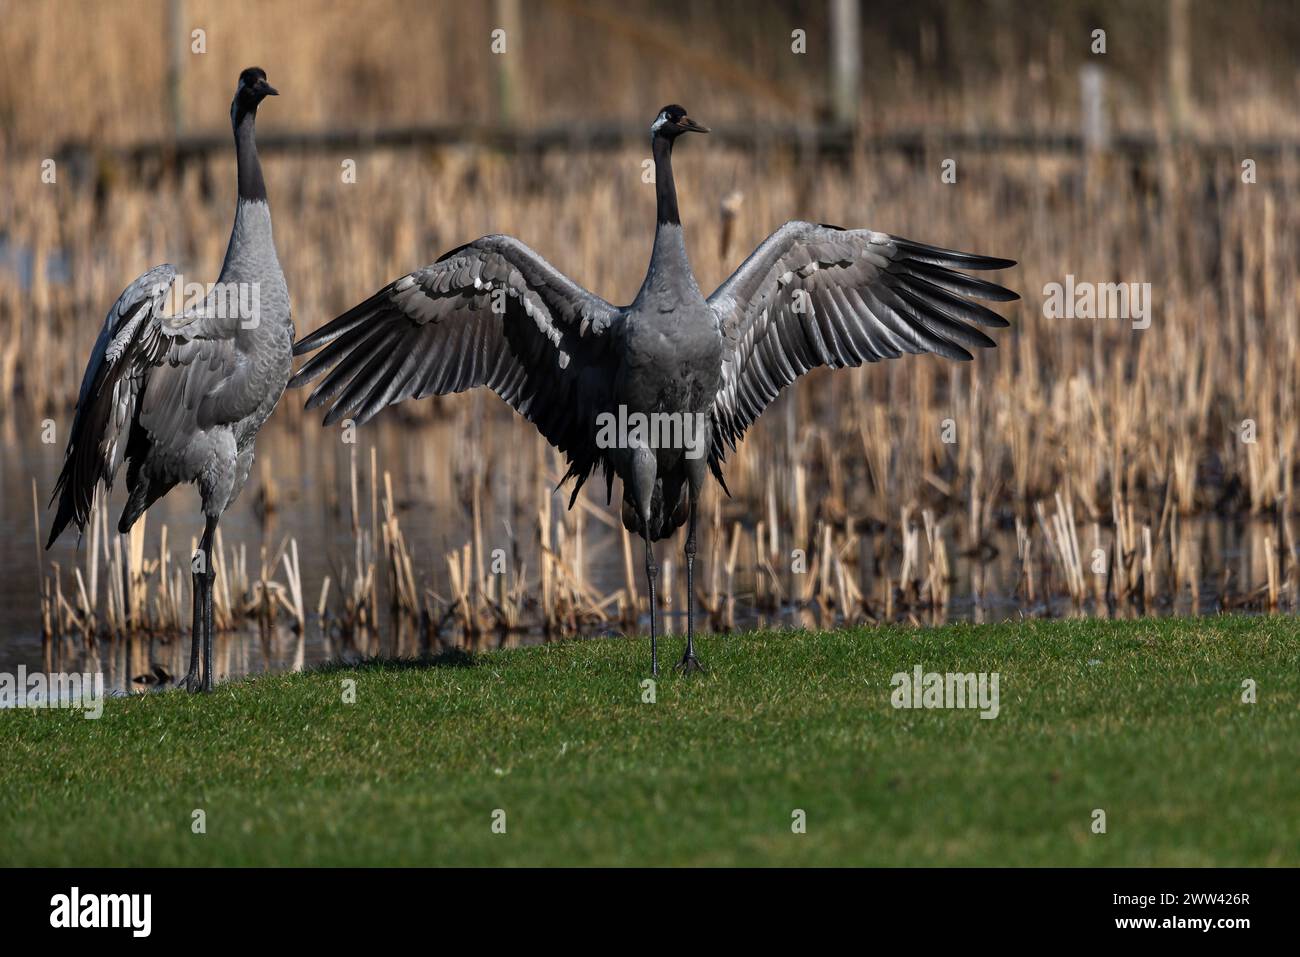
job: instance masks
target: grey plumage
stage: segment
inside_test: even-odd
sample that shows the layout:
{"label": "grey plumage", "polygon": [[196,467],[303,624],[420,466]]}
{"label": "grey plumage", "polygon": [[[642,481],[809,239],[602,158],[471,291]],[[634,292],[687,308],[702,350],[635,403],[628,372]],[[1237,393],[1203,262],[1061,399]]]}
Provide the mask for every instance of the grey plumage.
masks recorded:
{"label": "grey plumage", "polygon": [[175,268],[168,263],[152,268],[130,284],[110,310],[94,346],[81,385],[63,467],[53,492],[60,504],[46,545],[48,549],[71,521],[83,530],[89,519],[96,488],[101,481],[110,488],[124,456],[145,374],[170,345],[159,318],[161,307],[175,279]]}
{"label": "grey plumage", "polygon": [[198,307],[171,318],[160,311],[177,274],[171,264],[154,267],[131,284],[110,311],[85,371],[63,466],[53,493],[58,505],[47,548],[71,522],[84,531],[99,482],[109,491],[124,459],[128,462],[127,497],[117,528],[125,533],[155,501],[180,483],[197,483],[205,517],[203,582],[196,574],[195,629],[189,686],[196,685],[199,632],[203,630],[208,662],[204,682],[211,687],[210,551],[217,521],[244,488],[253,462],[255,437],[282,395],[292,367],[293,328],[287,287],[278,260],[253,132],[257,103],[275,92],[259,68],[244,70],[231,108],[237,153],[239,194],[231,237],[218,281]]}
{"label": "grey plumage", "polygon": [[[1006,320],[969,297],[1008,302],[1019,297],[1005,288],[955,271],[1005,269],[1014,262],[942,249],[876,232],[792,221],[775,232],[706,300],[698,286],[685,251],[671,164],[672,145],[685,132],[707,132],[675,105],[662,110],[651,129],[656,175],[657,228],[653,252],[640,292],[630,306],[616,307],[567,279],[521,242],[505,236],[485,236],[398,280],[296,344],[295,353],[320,350],[297,371],[292,386],[325,375],[307,402],[308,408],[329,405],[326,423],[348,417],[362,423],[393,402],[485,385],[497,392],[567,456],[574,497],[593,470],[623,479],[623,522],[646,538],[651,605],[652,668],[656,673],[654,587],[657,570],[649,544],[687,523],[688,639],[682,668],[698,668],[693,649],[693,572],[696,502],[709,468],[722,484],[725,455],[782,389],[815,366],[841,368],[909,353],[931,352],[954,359],[971,359],[969,348],[995,345],[972,325],[1007,326]],[[699,414],[705,422],[706,455],[687,455],[684,448],[604,447],[597,440],[598,416],[627,412]]]}
{"label": "grey plumage", "polygon": [[714,427],[711,463],[717,469],[730,449],[783,388],[814,367],[846,368],[902,355],[929,352],[960,361],[973,359],[968,349],[994,347],[994,341],[968,323],[1006,328],[1005,318],[965,297],[1011,302],[1019,296],[1001,286],[957,272],[953,269],[994,270],[1015,266],[1013,261],[958,252],[879,233],[795,221],[778,228],[708,299],[710,307],[720,318],[724,348],[721,387],[711,410]]}
{"label": "grey plumage", "polygon": [[294,347],[297,352],[329,345],[302,366],[292,380],[297,385],[330,370],[307,404],[312,408],[336,399],[324,420],[328,425],[346,417],[362,423],[386,406],[404,399],[463,391],[474,386],[488,386],[529,419],[551,443],[575,458],[585,456],[590,412],[608,406],[610,391],[607,377],[593,372],[612,363],[610,326],[621,315],[614,306],[578,287],[525,245],[507,236],[487,236],[445,254],[441,259],[394,282]]}

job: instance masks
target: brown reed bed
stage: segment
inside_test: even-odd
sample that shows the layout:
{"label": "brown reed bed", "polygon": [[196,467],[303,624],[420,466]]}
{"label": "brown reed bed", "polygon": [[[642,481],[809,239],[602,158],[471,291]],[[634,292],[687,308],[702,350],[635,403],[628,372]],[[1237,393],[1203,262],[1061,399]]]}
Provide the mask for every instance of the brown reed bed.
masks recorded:
{"label": "brown reed bed", "polygon": [[[734,499],[706,498],[698,599],[714,630],[793,611],[820,622],[935,621],[950,613],[957,565],[973,567],[974,618],[986,614],[999,550],[1015,551],[1014,605],[1021,614],[1147,614],[1178,608],[1295,609],[1297,573],[1293,533],[1300,337],[1300,161],[1283,151],[1259,166],[1257,183],[1242,182],[1240,155],[1169,145],[1136,160],[1025,152],[960,155],[958,183],[941,182],[942,143],[921,154],[819,160],[779,143],[750,154],[699,142],[683,150],[677,165],[691,252],[703,285],[715,284],[778,223],[794,217],[864,226],[1020,260],[1004,280],[1025,295],[995,349],[966,366],[914,358],[845,373],[814,373],[774,405],[726,467]],[[292,536],[218,547],[218,624],[288,621],[367,648],[391,629],[424,644],[636,628],[645,610],[638,548],[590,488],[571,512],[550,490],[562,470],[548,449],[489,396],[407,403],[384,416],[413,430],[439,428],[445,440],[409,450],[399,473],[395,449],[327,453],[340,437],[305,420],[299,394],[288,394],[274,420],[300,439],[263,460],[245,501],[267,528],[295,505],[304,475],[318,472],[348,531],[327,575],[304,583]],[[471,148],[266,157],[280,251],[301,332],[314,328],[390,279],[481,233],[520,235],[564,271],[615,302],[632,298],[650,249],[652,197],[637,151],[520,157]],[[234,162],[223,154],[176,171],[137,176],[103,152],[89,169],[62,169],[57,186],[0,176],[0,219],[6,244],[31,256],[31,282],[0,267],[0,438],[9,448],[48,419],[64,428],[86,356],[106,310],[127,282],[154,262],[175,261],[191,279],[213,279],[225,248]],[[39,556],[44,633],[93,641],[131,633],[179,635],[188,629],[188,554],[166,525],[144,524],[124,540],[98,518],[76,568],[47,568]],[[909,100],[880,97],[864,108],[866,127],[878,130],[915,122],[1072,129],[1077,125],[1071,53],[944,97],[920,87]],[[1206,80],[1199,129],[1247,137],[1293,132],[1294,116],[1268,95],[1269,84],[1233,59]],[[1141,331],[1124,321],[1047,318],[1042,288],[1069,275],[1091,282],[1150,282],[1153,322]],[[162,132],[132,105],[122,116],[50,109],[46,125],[11,121],[0,152],[7,169],[36,169],[42,145],[107,127],[121,142]],[[416,106],[438,83],[379,76],[369,86],[394,95],[358,106],[359,116],[430,121]],[[706,119],[796,116],[798,103],[763,109],[761,96],[727,85],[699,89]],[[1238,563],[1216,555],[1196,524],[1220,515],[1269,529]],[[204,128],[221,129],[225,111],[203,91],[239,67],[216,50],[196,68],[189,106]],[[286,73],[313,77],[312,53],[342,25],[323,8],[316,32],[284,31]],[[158,65],[131,41],[84,75],[148,85]],[[40,43],[27,64],[57,82],[35,84],[38,96],[94,97]],[[465,519],[463,540],[412,539],[402,523],[413,507]],[[1128,90],[1113,103],[1117,128],[1160,130],[1164,119],[1143,94]],[[325,121],[347,71],[305,89],[302,123]],[[556,65],[529,95],[539,121],[574,108],[539,91],[577,83]],[[911,91],[926,59],[901,55],[879,77],[885,86]],[[685,610],[677,552],[663,560],[665,608]],[[568,20],[558,4],[540,16],[530,36],[557,41]],[[107,37],[130,9],[77,6]],[[420,69],[475,71],[477,53],[464,61],[421,58]],[[388,27],[349,69],[374,70]],[[219,30],[224,8],[196,2],[191,8]],[[615,49],[608,70],[635,70],[636,57]],[[491,113],[491,94],[475,86],[465,100]],[[592,110],[620,116],[634,104],[600,102]],[[796,69],[760,55],[754,71]],[[342,160],[357,160],[356,183],[341,180]],[[10,29],[6,43],[40,31]],[[596,570],[621,569],[617,584]]]}
{"label": "brown reed bed", "polygon": [[[715,629],[735,628],[738,613],[803,609],[827,622],[942,620],[953,584],[950,552],[988,558],[998,532],[1015,527],[1025,614],[1149,614],[1189,591],[1195,609],[1211,569],[1179,532],[1181,516],[1260,515],[1275,523],[1260,581],[1225,575],[1215,592],[1221,607],[1276,609],[1294,606],[1296,566],[1292,539],[1297,365],[1296,180],[1289,166],[1272,184],[1235,185],[1233,165],[1202,169],[1153,191],[1123,179],[1109,200],[1079,201],[1068,162],[1025,159],[979,171],[997,186],[953,193],[898,160],[867,169],[825,166],[810,217],[864,222],[944,242],[1024,257],[1007,281],[1027,294],[996,349],[963,366],[916,358],[844,373],[815,373],[776,403],[726,468],[735,499],[708,503],[711,566],[700,604]],[[331,633],[368,648],[390,622],[428,642],[636,628],[644,603],[635,551],[604,504],[585,494],[569,513],[549,489],[562,470],[535,436],[530,467],[503,461],[498,446],[529,434],[490,396],[406,404],[385,416],[414,430],[445,422],[469,440],[429,455],[395,491],[470,513],[471,535],[442,554],[416,557],[403,530],[393,482],[374,450],[335,479],[333,496],[347,508],[353,548],[321,582],[313,608]],[[638,169],[633,155],[578,162],[596,185],[574,183],[575,170],[543,159],[550,186],[535,193],[521,161],[450,155],[436,171],[411,156],[373,156],[383,175],[359,193],[340,192],[312,162],[272,161],[272,184],[297,179],[279,234],[306,237],[282,248],[304,330],[435,251],[489,228],[487,205],[454,201],[467,183],[506,211],[501,227],[531,238],[561,266],[616,299],[630,296],[647,239],[637,209],[649,202],[636,175],[601,182],[596,170],[608,163]],[[99,227],[114,237],[104,252],[44,213],[16,223],[13,233],[92,266],[76,288],[40,279],[28,290],[0,286],[0,298],[44,317],[35,324],[11,311],[0,362],[20,400],[7,417],[11,431],[47,415],[61,421],[98,321],[87,322],[88,300],[111,302],[118,282],[160,256],[170,227],[157,231],[157,256],[129,254],[138,225],[164,206],[158,195],[123,186]],[[185,631],[188,576],[164,529],[155,558],[143,558],[144,526],[123,542],[100,520],[92,527],[85,567],[43,576],[46,634],[96,637]],[[797,177],[780,156],[717,156],[699,151],[683,164],[683,192],[703,197],[693,240],[702,275],[719,279],[726,268],[709,238],[722,219],[707,213],[709,199],[738,180],[759,185],[731,222],[746,246],[801,205]],[[217,620],[222,628],[286,615],[304,628],[309,603],[293,571],[296,542],[261,551],[255,575],[243,546],[218,549]],[[1095,281],[1151,282],[1156,305],[1152,325],[1045,318],[1040,289],[1068,273]],[[507,518],[534,531],[505,543],[506,573],[493,573],[494,555],[483,539],[485,496],[500,513],[500,474],[510,474]],[[613,536],[625,576],[622,589],[601,593],[589,576],[592,530]],[[264,465],[250,506],[269,520],[295,496],[293,475]],[[170,200],[219,219],[221,205],[187,176]],[[179,247],[201,246],[200,262],[217,261],[221,245],[196,212]],[[298,434],[317,431],[290,392],[276,417]],[[666,609],[685,609],[675,555],[664,562]],[[589,209],[626,232],[627,243],[602,243],[585,221]],[[389,182],[416,183],[417,204],[394,202]],[[316,446],[295,452],[300,470],[322,461]],[[1161,243],[1168,230],[1194,237],[1186,243]],[[1212,207],[1203,200],[1207,182],[1222,194]],[[1152,216],[1161,219],[1155,250],[1149,244]],[[322,431],[318,447],[339,438]]]}
{"label": "brown reed bed", "polygon": [[[720,199],[742,182],[748,197],[735,223],[738,250],[748,249],[780,221],[796,216],[866,224],[954,245],[1021,256],[1021,264],[1006,280],[1026,294],[998,348],[965,367],[920,358],[838,375],[815,374],[795,389],[786,413],[769,413],[748,444],[774,445],[793,481],[827,480],[834,486],[825,506],[882,520],[917,490],[967,514],[962,533],[976,539],[1009,503],[1022,514],[1066,485],[1085,515],[1097,520],[1117,492],[1160,509],[1268,512],[1292,497],[1296,469],[1297,286],[1300,168],[1288,160],[1264,182],[1245,186],[1234,163],[1182,156],[1184,175],[1153,189],[1117,173],[1103,200],[1081,200],[1075,190],[1079,164],[1054,159],[972,160],[967,176],[979,186],[953,187],[902,159],[866,165],[817,167],[815,193],[803,188],[810,176],[779,153],[759,156],[698,151],[680,163],[695,261],[706,285],[722,279],[739,254],[722,261],[717,245]],[[430,162],[407,154],[375,154],[358,184],[339,185],[333,162],[283,158],[268,162],[281,248],[301,330],[309,330],[393,277],[465,239],[497,229],[524,236],[563,269],[616,301],[632,297],[648,247],[649,198],[635,154],[531,161],[479,155],[444,155]],[[66,418],[84,359],[106,309],[127,279],[154,262],[176,258],[190,276],[214,276],[225,245],[226,196],[203,197],[198,171],[168,189],[114,188],[97,216],[91,196],[67,186],[47,205],[8,201],[10,241],[32,251],[37,271],[29,289],[0,269],[0,391],[16,399],[6,407],[7,430]],[[1068,275],[1092,282],[1151,282],[1152,327],[1137,331],[1124,321],[1045,318],[1041,288]],[[800,498],[798,487],[757,488],[748,481],[749,462],[769,460],[744,450],[729,466],[729,482],[749,506]],[[415,423],[448,416],[462,398],[409,404],[387,414]],[[793,443],[794,422],[823,425],[818,442]],[[76,283],[50,281],[40,263],[65,262]],[[276,415],[299,422],[302,408],[291,394]],[[213,162],[221,182],[231,174],[229,162]]]}
{"label": "brown reed bed", "polygon": [[[584,497],[573,511],[563,510],[549,483],[563,473],[539,439],[533,449],[543,481],[521,480],[537,494],[529,532],[489,535],[483,516],[500,505],[475,495],[485,484],[470,471],[459,482],[471,499],[466,539],[436,562],[428,542],[413,542],[405,532],[391,471],[380,469],[377,449],[349,451],[342,498],[354,548],[332,557],[334,571],[323,576],[309,615],[296,539],[283,537],[275,550],[263,548],[254,574],[245,548],[216,543],[215,624],[223,633],[254,627],[267,636],[282,628],[301,636],[313,629],[335,653],[376,654],[386,648],[409,654],[593,633],[637,633],[646,611],[638,551],[610,511]],[[773,525],[736,516],[740,507],[712,490],[706,498],[702,553],[710,558],[696,582],[702,627],[719,633],[766,622],[817,628],[896,622],[934,625],[949,620],[957,577],[951,554],[961,536],[962,516],[907,506],[889,523],[830,519],[823,514],[781,515]],[[1297,563],[1289,518],[1265,528],[1244,580],[1235,581],[1228,563],[1207,569],[1202,558],[1203,537],[1183,531],[1189,520],[1170,507],[1164,524],[1151,524],[1133,501],[1115,496],[1109,521],[1083,521],[1069,492],[1035,503],[1032,523],[1017,518],[1014,615],[1126,617],[1219,610],[1296,611]],[[89,653],[140,637],[169,642],[186,638],[190,600],[185,554],[174,555],[167,525],[150,534],[144,521],[127,536],[109,534],[103,508],[98,508],[80,564],[70,570],[53,565],[41,571],[42,620],[47,646],[64,656],[78,647]],[[684,610],[683,577],[674,551],[663,554],[661,604],[669,631],[675,630],[672,612]],[[984,581],[996,555],[986,553],[967,563],[973,607],[961,614],[979,620],[996,617],[984,608]],[[1212,601],[1203,605],[1200,590],[1209,586]],[[608,573],[590,574],[593,558]],[[805,522],[806,539],[791,533]],[[1222,569],[1221,588],[1211,580]]]}

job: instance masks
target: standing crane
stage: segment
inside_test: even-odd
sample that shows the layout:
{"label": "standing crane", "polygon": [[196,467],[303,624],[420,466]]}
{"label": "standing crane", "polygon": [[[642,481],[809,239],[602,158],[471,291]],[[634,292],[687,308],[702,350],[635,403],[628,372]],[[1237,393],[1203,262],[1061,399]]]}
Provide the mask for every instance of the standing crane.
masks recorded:
{"label": "standing crane", "polygon": [[233,228],[219,278],[199,306],[172,317],[162,313],[177,271],[169,264],[154,267],[130,284],[109,312],[84,373],[63,466],[52,495],[59,505],[46,548],[50,547],[70,522],[84,532],[101,481],[108,492],[124,459],[128,462],[128,498],[117,526],[125,534],[146,510],[179,483],[197,482],[206,524],[193,568],[193,617],[190,667],[181,684],[192,691],[213,689],[212,548],[218,521],[244,488],[254,459],[254,439],[277,405],[292,371],[293,326],[288,291],[275,249],[269,206],[254,135],[257,108],[266,96],[277,94],[260,67],[242,70],[231,108],[237,163],[237,200]]}
{"label": "standing crane", "polygon": [[[450,251],[436,262],[403,276],[296,344],[296,354],[318,350],[290,380],[296,386],[325,375],[306,402],[309,409],[329,404],[326,425],[347,417],[361,424],[394,402],[485,386],[496,392],[566,456],[574,486],[570,507],[591,472],[601,469],[610,495],[615,474],[622,482],[622,520],[627,529],[644,537],[650,616],[652,674],[658,674],[654,544],[686,524],[688,622],[685,652],[676,668],[686,673],[701,669],[694,642],[694,566],[699,495],[710,469],[725,491],[724,457],[781,390],[815,367],[846,368],[907,353],[929,353],[970,361],[969,348],[996,344],[971,324],[1004,328],[1008,321],[969,297],[1008,302],[1019,296],[1002,287],[955,270],[1004,270],[1015,262],[949,250],[867,230],[791,221],[776,231],[708,298],[701,293],[686,253],[672,168],[673,144],[685,133],[708,133],[677,104],[661,109],[651,128],[657,219],[653,250],[643,284],[632,304],[619,308],[572,282],[526,245],[509,236],[489,235]],[[634,428],[611,443],[603,424],[668,414],[699,422],[702,429],[679,428],[674,434],[694,441],[657,442]]]}

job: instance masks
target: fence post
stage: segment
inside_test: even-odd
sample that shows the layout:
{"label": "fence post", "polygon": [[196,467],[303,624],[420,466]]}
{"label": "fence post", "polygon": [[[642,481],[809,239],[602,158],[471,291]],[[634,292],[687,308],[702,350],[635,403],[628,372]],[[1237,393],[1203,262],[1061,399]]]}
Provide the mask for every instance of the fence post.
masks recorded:
{"label": "fence post", "polygon": [[1086,63],[1080,68],[1080,85],[1082,128],[1081,134],[1086,154],[1092,154],[1103,151],[1109,147],[1109,131],[1105,108],[1105,79],[1103,70],[1098,64]]}
{"label": "fence post", "polygon": [[1172,134],[1176,137],[1185,132],[1192,110],[1190,72],[1188,0],[1168,0],[1169,28],[1168,63],[1169,105]]}
{"label": "fence post", "polygon": [[837,126],[856,131],[859,116],[860,64],[861,54],[859,0],[830,0],[830,29],[832,49],[831,66],[831,93],[832,113]]}
{"label": "fence post", "polygon": [[515,122],[518,105],[518,72],[516,65],[522,53],[521,47],[522,33],[519,1],[515,0],[495,0],[494,5],[495,22],[493,28],[504,30],[506,43],[505,51],[497,56],[497,85],[499,120],[505,126],[511,126]]}
{"label": "fence post", "polygon": [[184,72],[188,48],[188,37],[185,25],[185,0],[168,0],[165,27],[165,38],[167,73],[168,105],[172,138],[179,138],[184,132],[183,102]]}

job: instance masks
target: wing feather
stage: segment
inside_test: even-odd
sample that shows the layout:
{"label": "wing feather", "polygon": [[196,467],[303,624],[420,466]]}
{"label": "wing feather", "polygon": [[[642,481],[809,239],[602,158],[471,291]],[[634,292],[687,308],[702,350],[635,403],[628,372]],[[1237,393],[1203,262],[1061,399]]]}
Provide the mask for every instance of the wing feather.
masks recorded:
{"label": "wing feather", "polygon": [[296,344],[296,354],[313,353],[289,382],[296,387],[323,376],[307,400],[307,408],[326,407],[326,424],[348,417],[363,423],[386,407],[406,399],[459,392],[485,385],[532,422],[552,444],[567,454],[583,478],[596,463],[592,442],[597,412],[607,407],[611,376],[583,375],[583,370],[612,359],[609,333],[621,316],[620,310],[571,281],[526,245],[510,237],[493,235],[454,249],[434,263],[400,278]]}
{"label": "wing feather", "polygon": [[716,474],[725,455],[770,402],[797,377],[818,366],[844,368],[910,353],[933,353],[961,361],[973,358],[968,348],[992,348],[996,343],[975,326],[1006,327],[1007,320],[970,297],[1003,303],[1020,298],[1011,289],[955,270],[1001,270],[1016,265],[1013,261],[947,249],[867,230],[849,230],[804,222],[789,222],[767,238],[707,300],[718,316],[724,339],[723,382],[712,407],[714,442],[710,460]]}
{"label": "wing feather", "polygon": [[51,495],[51,505],[57,500],[58,508],[46,547],[51,545],[71,521],[83,530],[90,516],[96,488],[101,481],[110,489],[122,462],[147,372],[164,357],[171,340],[161,327],[161,308],[176,277],[175,267],[165,263],[148,270],[127,287],[109,311],[84,372],[62,468]]}

